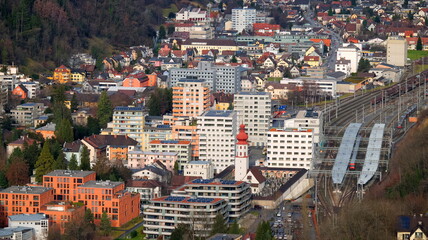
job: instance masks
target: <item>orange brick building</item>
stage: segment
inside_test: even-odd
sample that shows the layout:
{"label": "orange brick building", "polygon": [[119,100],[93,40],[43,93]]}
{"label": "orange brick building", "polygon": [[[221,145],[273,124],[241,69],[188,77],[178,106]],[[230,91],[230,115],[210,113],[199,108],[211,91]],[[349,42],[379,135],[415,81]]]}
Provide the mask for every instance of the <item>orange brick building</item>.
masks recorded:
{"label": "orange brick building", "polygon": [[49,218],[49,222],[52,224],[50,225],[58,227],[62,235],[64,233],[65,227],[68,222],[78,219],[83,219],[85,212],[85,208],[83,205],[73,204],[70,202],[56,202],[56,201],[47,204],[41,207],[40,212],[46,214]]}
{"label": "orange brick building", "polygon": [[7,217],[11,215],[22,214],[30,214],[39,213],[41,206],[53,201],[54,191],[52,188],[29,186],[12,186],[0,191],[0,227],[6,227],[8,222]]}
{"label": "orange brick building", "polygon": [[24,86],[21,84],[19,85],[12,91],[12,95],[19,97],[21,99],[26,99],[28,96],[28,89]]}
{"label": "orange brick building", "polygon": [[53,75],[53,79],[54,81],[62,84],[65,83],[69,82],[71,79],[71,69],[63,65],[61,65],[61,66],[55,69]]}
{"label": "orange brick building", "polygon": [[74,202],[78,201],[77,196],[77,187],[85,183],[96,179],[96,173],[93,171],[82,171],[60,170],[55,170],[43,176],[43,186],[46,187],[54,188],[54,199],[52,200],[59,201],[70,201]]}
{"label": "orange brick building", "polygon": [[118,227],[139,216],[140,210],[140,197],[139,193],[132,193],[125,191],[125,184],[122,182],[100,181],[90,181],[77,187],[78,193],[78,201],[85,204],[87,208],[91,209],[95,219],[95,223],[99,225],[103,212],[106,212],[111,221],[112,227]]}

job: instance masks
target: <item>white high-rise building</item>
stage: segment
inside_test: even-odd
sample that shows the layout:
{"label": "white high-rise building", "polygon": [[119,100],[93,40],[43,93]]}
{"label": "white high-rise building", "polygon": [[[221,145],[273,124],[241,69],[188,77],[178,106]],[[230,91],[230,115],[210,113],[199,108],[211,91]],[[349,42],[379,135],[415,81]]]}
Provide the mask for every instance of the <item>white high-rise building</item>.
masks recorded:
{"label": "white high-rise building", "polygon": [[247,139],[249,138],[245,131],[245,125],[241,123],[240,127],[240,131],[236,138],[237,138],[238,141],[236,145],[235,169],[235,180],[238,181],[245,181],[244,179],[247,174],[249,167],[248,145]]}
{"label": "white high-rise building", "polygon": [[268,131],[267,152],[267,157],[266,162],[264,165],[268,167],[279,168],[301,168],[310,169],[312,161],[313,151],[313,129],[276,129],[274,128]]}
{"label": "white high-rise building", "polygon": [[238,114],[239,121],[247,127],[246,130],[249,137],[248,141],[251,146],[264,146],[266,142],[266,133],[270,128],[272,105],[271,98],[271,94],[268,92],[241,92],[234,95],[234,109]]}
{"label": "white high-rise building", "polygon": [[308,110],[303,110],[298,112],[294,118],[286,119],[284,122],[284,128],[303,128],[312,129],[313,131],[314,139],[314,143],[317,143],[316,144],[320,142],[320,129],[322,129],[323,125],[322,117],[320,111],[315,111],[311,109],[306,109]]}
{"label": "white high-rise building", "polygon": [[393,65],[402,67],[406,65],[407,61],[407,56],[408,44],[406,39],[400,36],[390,36],[387,40],[387,63]]}
{"label": "white high-rise building", "polygon": [[232,30],[237,30],[239,34],[240,33],[244,30],[248,31],[253,29],[252,28],[254,23],[256,23],[256,9],[244,8],[242,9],[232,9]]}
{"label": "white high-rise building", "polygon": [[214,165],[215,172],[219,173],[227,167],[234,164],[235,158],[235,138],[237,131],[237,113],[232,111],[209,110],[197,118],[197,132],[199,135],[199,160],[206,161],[211,161]]}
{"label": "white high-rise building", "polygon": [[336,60],[340,60],[342,59],[349,60],[350,62],[350,72],[353,73],[357,72],[358,68],[358,64],[361,58],[361,49],[355,45],[353,44],[348,44],[350,45],[343,46],[337,49],[337,56]]}
{"label": "white high-rise building", "polygon": [[144,136],[145,116],[147,115],[141,107],[133,107],[119,106],[114,109],[113,114],[113,121],[109,124],[112,128],[112,135],[124,135],[134,139],[138,142],[142,149],[145,149],[146,146],[143,146],[144,141]]}

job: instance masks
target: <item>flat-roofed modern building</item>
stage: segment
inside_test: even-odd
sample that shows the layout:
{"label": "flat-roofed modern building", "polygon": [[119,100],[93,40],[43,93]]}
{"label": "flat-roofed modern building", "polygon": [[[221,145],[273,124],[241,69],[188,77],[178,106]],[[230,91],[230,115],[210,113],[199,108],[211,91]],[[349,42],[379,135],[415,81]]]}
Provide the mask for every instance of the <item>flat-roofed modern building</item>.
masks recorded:
{"label": "flat-roofed modern building", "polygon": [[127,167],[133,169],[140,169],[145,167],[146,165],[150,165],[157,161],[160,161],[169,171],[173,171],[174,169],[175,162],[177,161],[178,157],[178,153],[176,152],[160,152],[140,151],[130,151],[129,153],[128,151]]}
{"label": "flat-roofed modern building", "polygon": [[65,170],[55,170],[43,176],[43,187],[49,187],[54,189],[54,199],[52,200],[59,201],[66,201],[77,202],[77,187],[89,181],[96,180],[96,173],[93,171],[66,170]]}
{"label": "flat-roofed modern building", "polygon": [[144,209],[144,232],[148,239],[158,239],[159,236],[163,236],[165,239],[169,239],[174,229],[180,224],[190,225],[195,232],[195,236],[204,237],[208,237],[211,231],[217,215],[222,215],[227,223],[229,219],[228,214],[228,204],[223,198],[206,198],[192,197],[166,196],[152,200],[149,206]]}
{"label": "flat-roofed modern building", "polygon": [[220,110],[211,110],[206,112],[197,118],[197,130],[199,137],[199,160],[204,161],[210,161],[214,163],[216,173],[219,173],[227,167],[234,164],[235,156],[235,147],[238,119],[236,112],[228,110],[224,111]]}
{"label": "flat-roofed modern building", "polygon": [[246,127],[246,132],[248,135],[248,141],[251,146],[264,146],[267,140],[266,133],[269,129],[271,124],[272,109],[271,94],[268,92],[241,92],[234,95],[234,110],[237,111],[240,124],[244,124]]}
{"label": "flat-roofed modern building", "polygon": [[202,113],[210,108],[210,95],[209,88],[205,85],[205,80],[199,79],[182,79],[178,81],[177,86],[173,87],[173,117],[185,117],[194,118],[202,114]]}
{"label": "flat-roofed modern building", "polygon": [[214,165],[212,162],[208,161],[190,161],[189,163],[185,164],[184,169],[184,176],[197,176],[202,178],[203,179],[209,179],[214,177]]}
{"label": "flat-roofed modern building", "polygon": [[23,103],[25,104],[18,105],[15,109],[11,110],[11,116],[13,120],[17,125],[22,126],[33,126],[34,124],[35,119],[36,119],[43,115],[44,112],[46,108],[43,103]]}
{"label": "flat-roofed modern building", "polygon": [[143,140],[145,121],[145,116],[148,114],[140,107],[132,107],[120,106],[115,108],[113,112],[112,129],[112,134],[124,135],[136,140],[141,146],[144,142]]}
{"label": "flat-roofed modern building", "polygon": [[[48,217],[44,214],[38,213],[34,214],[22,214],[12,215],[8,217],[8,227],[14,228],[17,227],[24,227],[33,228],[34,230],[35,239],[38,240],[43,240],[47,239],[49,230],[49,221]],[[0,239],[2,239],[1,236]],[[24,239],[26,238],[21,238]]]}
{"label": "flat-roofed modern building", "polygon": [[273,128],[268,131],[267,150],[267,154],[265,166],[276,168],[301,168],[310,169],[312,161],[313,151],[313,129],[301,129],[295,128],[277,129]]}
{"label": "flat-roofed modern building", "polygon": [[53,201],[54,189],[45,187],[27,186],[11,186],[11,187],[4,189],[0,191],[0,227],[3,226],[3,227],[7,225],[8,216],[20,214],[34,214],[40,212],[40,207],[45,204]]}
{"label": "flat-roofed modern building", "polygon": [[85,212],[85,206],[66,201],[60,202],[62,201],[54,201],[49,203],[42,206],[40,212],[45,214],[49,219],[50,227],[58,228],[62,235],[64,234],[67,223],[74,221],[83,219]]}
{"label": "flat-roofed modern building", "polygon": [[251,207],[251,191],[250,184],[243,181],[228,180],[214,179],[195,179],[174,190],[171,194],[173,196],[187,196],[208,197],[221,198],[227,201],[230,207],[229,212],[229,218],[236,219],[242,217]]}
{"label": "flat-roofed modern building", "polygon": [[166,140],[154,140],[149,143],[149,150],[152,152],[170,152],[177,153],[177,160],[179,164],[180,169],[184,168],[184,164],[188,163],[191,159],[192,153],[192,148],[191,143],[190,141]]}

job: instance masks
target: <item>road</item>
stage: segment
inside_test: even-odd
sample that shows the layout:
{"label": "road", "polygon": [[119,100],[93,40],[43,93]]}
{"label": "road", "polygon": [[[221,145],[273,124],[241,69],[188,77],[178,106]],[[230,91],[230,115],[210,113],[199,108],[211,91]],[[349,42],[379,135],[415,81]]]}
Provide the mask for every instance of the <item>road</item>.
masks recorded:
{"label": "road", "polygon": [[334,72],[335,70],[335,64],[336,60],[337,50],[343,43],[343,41],[341,37],[337,33],[330,29],[325,26],[322,25],[318,22],[314,20],[314,14],[311,10],[307,10],[303,15],[306,21],[314,27],[319,27],[325,30],[325,31],[331,38],[331,44],[329,53],[322,66],[327,68],[328,72]]}

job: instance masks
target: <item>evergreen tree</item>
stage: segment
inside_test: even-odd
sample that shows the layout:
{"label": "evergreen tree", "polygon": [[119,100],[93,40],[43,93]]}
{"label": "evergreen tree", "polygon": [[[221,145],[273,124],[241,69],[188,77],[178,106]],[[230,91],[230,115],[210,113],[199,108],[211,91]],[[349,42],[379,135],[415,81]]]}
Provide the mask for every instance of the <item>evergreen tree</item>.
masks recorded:
{"label": "evergreen tree", "polygon": [[166,89],[168,88],[163,89],[157,88],[151,95],[147,105],[149,109],[149,115],[154,116],[161,116],[172,111],[172,89]]}
{"label": "evergreen tree", "polygon": [[189,230],[188,226],[187,226],[183,224],[179,224],[173,231],[171,234],[170,240],[185,240],[188,234],[189,234]]}
{"label": "evergreen tree", "polygon": [[0,171],[0,188],[7,188],[8,186],[8,182],[5,174],[4,171]]}
{"label": "evergreen tree", "polygon": [[361,72],[366,72],[371,68],[370,61],[367,59],[361,58],[358,64],[358,70],[356,71]]}
{"label": "evergreen tree", "polygon": [[69,170],[78,170],[80,169],[78,165],[77,159],[75,154],[72,154],[72,156],[69,162],[68,167]]}
{"label": "evergreen tree", "polygon": [[40,149],[37,143],[35,141],[33,144],[29,145],[24,145],[24,149],[23,153],[25,161],[28,163],[30,170],[31,173],[33,170],[38,157],[40,154]]}
{"label": "evergreen tree", "polygon": [[292,76],[291,72],[289,68],[285,68],[285,70],[283,76],[283,77],[288,78],[292,78]]}
{"label": "evergreen tree", "polygon": [[76,94],[73,94],[71,101],[71,112],[75,112],[78,108],[78,104]]}
{"label": "evergreen tree", "polygon": [[164,26],[162,24],[159,29],[159,39],[165,39],[166,35],[166,30]]}
{"label": "evergreen tree", "polygon": [[74,140],[74,135],[72,126],[69,119],[65,119],[65,118],[61,120],[59,124],[56,125],[55,135],[57,138],[58,142],[62,144],[65,142],[70,142]]}
{"label": "evergreen tree", "polygon": [[241,230],[238,223],[236,222],[238,221],[234,221],[230,226],[228,232],[230,234],[241,234]]}
{"label": "evergreen tree", "polygon": [[234,54],[231,60],[231,63],[237,63],[238,62],[236,57]]}
{"label": "evergreen tree", "polygon": [[423,50],[423,46],[422,41],[420,36],[419,35],[418,40],[416,46],[416,50],[420,51]]}
{"label": "evergreen tree", "polygon": [[95,230],[96,226],[94,222],[94,216],[92,212],[91,213],[91,209],[87,208],[85,211],[84,218],[83,220],[84,224],[90,227],[94,230]]}
{"label": "evergreen tree", "polygon": [[8,159],[8,164],[12,163],[15,160],[20,159],[18,160],[22,160],[24,159],[24,155],[21,149],[17,147],[15,147]]}
{"label": "evergreen tree", "polygon": [[107,94],[106,91],[103,91],[100,96],[98,103],[98,107],[97,116],[101,128],[105,128],[107,125],[107,123],[111,121],[113,113],[113,108],[110,99],[109,99]]}
{"label": "evergreen tree", "polygon": [[103,212],[102,217],[101,215],[100,229],[101,233],[105,236],[109,236],[112,230],[111,223],[110,219],[108,217],[106,212]]}
{"label": "evergreen tree", "polygon": [[177,174],[178,174],[179,168],[179,166],[178,161],[175,161],[174,166],[174,173]]}
{"label": "evergreen tree", "polygon": [[80,169],[83,170],[91,170],[90,165],[90,157],[88,148],[85,146],[83,146],[83,149],[81,154],[80,165]]}
{"label": "evergreen tree", "polygon": [[56,160],[54,165],[54,169],[59,169],[66,170],[67,168],[67,164],[65,158],[65,154],[61,151],[58,156]]}
{"label": "evergreen tree", "polygon": [[330,8],[328,11],[328,16],[333,16],[333,14],[334,14],[332,9]]}
{"label": "evergreen tree", "polygon": [[217,214],[215,221],[212,228],[211,235],[211,236],[216,234],[219,233],[226,233],[227,231],[227,227],[222,214]]}
{"label": "evergreen tree", "polygon": [[36,173],[36,181],[38,182],[42,182],[42,177],[53,170],[54,163],[55,161],[50,151],[49,141],[46,141],[43,146],[41,153],[35,165]]}
{"label": "evergreen tree", "polygon": [[273,238],[272,233],[269,222],[267,221],[264,221],[260,222],[257,228],[256,235],[256,240],[272,240]]}

